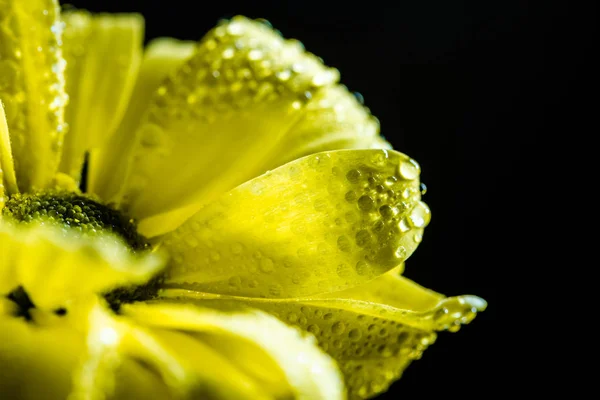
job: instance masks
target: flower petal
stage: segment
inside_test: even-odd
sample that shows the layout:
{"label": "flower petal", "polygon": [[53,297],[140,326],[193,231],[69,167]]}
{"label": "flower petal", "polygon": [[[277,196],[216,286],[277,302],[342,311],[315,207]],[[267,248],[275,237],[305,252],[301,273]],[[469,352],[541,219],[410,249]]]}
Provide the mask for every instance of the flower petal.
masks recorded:
{"label": "flower petal", "polygon": [[132,152],[133,161],[123,184],[114,173],[108,186],[123,189],[118,193],[99,187],[98,195],[122,206],[125,211],[139,220],[154,217],[155,221],[148,224],[140,223],[140,227],[152,225],[153,230],[143,231],[147,235],[161,234],[166,221],[170,226],[179,224],[201,207],[228,190],[270,169],[310,152],[345,147],[372,147],[374,143],[380,144],[377,122],[346,89],[335,85],[339,75],[337,71],[323,65],[321,60],[304,50],[301,44],[294,40],[284,40],[267,25],[240,17],[236,17],[212,30],[200,43],[195,54],[158,88],[137,130]]}
{"label": "flower petal", "polygon": [[404,154],[385,150],[339,150],[311,155],[287,164],[239,186],[204,208],[178,229],[164,237],[163,245],[172,256],[164,285],[207,292],[256,297],[294,297],[337,291],[366,282],[402,263],[416,248],[430,216],[428,207],[420,199],[417,164]]}
{"label": "flower petal", "polygon": [[134,256],[123,242],[110,234],[96,237],[79,237],[66,233],[58,228],[40,226],[22,227],[0,223],[0,294],[8,294],[19,286],[23,287],[37,307],[48,309],[63,307],[70,301],[84,295],[103,292],[122,286],[144,283],[159,272],[164,264],[163,258],[157,253],[150,253]]}
{"label": "flower petal", "polygon": [[129,153],[135,138],[134,133],[144,113],[151,101],[152,95],[166,76],[172,73],[192,55],[197,43],[167,38],[159,38],[150,42],[146,48],[129,104],[116,133],[109,138],[105,145],[93,150],[90,155],[88,178],[88,190],[104,199],[109,199],[115,196],[119,190],[128,167],[132,160]]}
{"label": "flower petal", "polygon": [[[166,329],[182,331],[199,341],[207,344],[220,353],[241,371],[255,380],[271,393],[276,398],[290,398],[286,394],[289,384],[294,399],[307,399],[314,400],[323,399],[332,400],[344,398],[343,386],[334,363],[314,346],[313,341],[301,336],[297,330],[287,328],[277,320],[258,311],[223,311],[164,303],[144,304],[124,305],[122,313],[140,323],[159,329]],[[177,343],[171,339],[170,344]],[[236,382],[230,378],[228,382]]]}
{"label": "flower petal", "polygon": [[84,11],[75,11],[62,14],[65,25],[63,51],[67,62],[66,83],[70,98],[65,117],[70,129],[65,138],[60,170],[78,180],[80,179],[84,158],[86,152],[103,144],[112,136],[123,116],[131,95],[142,57],[143,47],[144,23],[143,17],[138,14],[105,14],[93,15]]}
{"label": "flower petal", "polygon": [[14,159],[17,182],[22,192],[35,188],[43,188],[50,184],[58,167],[64,132],[64,109],[67,99],[64,88],[64,74],[65,62],[62,56],[60,44],[62,27],[59,17],[59,8],[56,0],[9,0],[0,7],[0,100],[4,103]]}
{"label": "flower petal", "polygon": [[421,287],[409,280],[400,276],[397,270],[383,275],[361,287],[309,298],[291,299],[260,299],[217,295],[174,289],[161,291],[162,298],[207,306],[245,305],[264,310],[291,324],[315,334],[320,346],[338,362],[343,373],[352,398],[368,398],[385,390],[394,380],[398,379],[412,360],[420,358],[422,353],[436,338],[435,331],[447,329],[455,333],[462,324],[469,323],[475,316],[477,312],[485,309],[485,301],[474,296],[445,297]]}
{"label": "flower petal", "polygon": [[1,100],[0,103],[0,212],[6,200],[6,195],[14,194],[18,192],[15,173],[10,140],[4,107]]}
{"label": "flower petal", "polygon": [[14,400],[61,399],[67,399],[71,386],[71,371],[76,367],[80,355],[84,348],[83,337],[73,330],[64,325],[59,325],[51,327],[42,327],[28,323],[22,318],[17,319],[10,316],[0,315],[0,392],[3,398]]}

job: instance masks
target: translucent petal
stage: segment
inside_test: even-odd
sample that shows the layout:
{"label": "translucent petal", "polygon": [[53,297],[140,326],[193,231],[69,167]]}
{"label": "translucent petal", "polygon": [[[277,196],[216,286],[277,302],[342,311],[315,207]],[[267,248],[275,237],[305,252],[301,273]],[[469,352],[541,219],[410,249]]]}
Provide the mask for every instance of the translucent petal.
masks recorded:
{"label": "translucent petal", "polygon": [[67,62],[66,83],[70,98],[65,117],[70,129],[65,137],[63,154],[60,167],[61,171],[79,180],[86,151],[98,147],[106,142],[115,131],[127,107],[134,85],[142,57],[143,47],[144,23],[143,17],[138,14],[105,14],[93,15],[84,11],[76,11],[63,14],[63,20],[65,24],[63,52]]}
{"label": "translucent petal", "polygon": [[11,146],[4,108],[2,103],[0,100],[0,211],[1,211],[8,195],[18,192],[14,168]]}
{"label": "translucent petal", "polygon": [[99,293],[122,286],[144,283],[159,272],[164,264],[164,258],[158,253],[146,253],[142,255],[133,255],[121,240],[111,235],[104,235],[92,238],[88,237],[77,237],[58,228],[40,226],[26,227],[15,226],[2,223],[0,227],[0,293],[6,294],[20,286],[24,288],[36,306],[45,309],[61,308],[71,300],[93,293]]}
{"label": "translucent petal", "polygon": [[412,360],[420,358],[422,353],[436,338],[435,331],[447,329],[455,333],[462,324],[470,323],[478,311],[484,311],[486,302],[474,296],[462,296],[448,298],[426,289],[399,275],[396,269],[358,288],[309,298],[287,299],[263,299],[216,295],[168,288],[160,293],[163,298],[212,306],[245,305],[264,310],[291,324],[314,334],[323,350],[327,351],[339,364],[352,398],[369,398],[385,390],[394,380],[398,379]]}
{"label": "translucent petal", "polygon": [[374,142],[379,143],[377,122],[344,87],[334,85],[340,75],[336,70],[325,67],[320,59],[305,51],[299,42],[282,38],[266,25],[237,17],[214,29],[203,39],[194,55],[158,88],[137,130],[132,152],[133,160],[123,186],[117,184],[113,176],[111,186],[124,188],[119,194],[99,187],[98,194],[122,206],[128,213],[139,220],[154,218],[149,222],[141,222],[140,227],[145,235],[157,235],[165,232],[164,228],[178,225],[202,206],[237,185],[296,157],[326,149],[362,147],[371,148]]}
{"label": "translucent petal", "polygon": [[188,288],[199,291],[243,296],[283,298],[337,291],[366,282],[402,263],[416,248],[430,216],[428,207],[420,199],[418,173],[415,162],[401,153],[384,150],[339,150],[311,155],[287,164],[241,185],[202,209],[176,231],[165,235],[163,245],[172,255],[165,284],[170,287]]}
{"label": "translucent petal", "polygon": [[61,39],[62,25],[59,19],[59,8],[56,0],[32,0],[28,1],[4,0],[0,7],[0,100],[4,103],[11,142],[17,181],[20,189],[24,192],[35,187],[43,188],[50,184],[58,167],[65,127],[64,122],[64,109],[67,99],[64,88],[64,72],[65,64],[59,43]]}
{"label": "translucent petal", "polygon": [[[343,386],[334,363],[314,346],[314,342],[301,335],[299,331],[287,328],[274,318],[255,310],[243,311],[223,311],[164,303],[144,304],[125,305],[122,312],[139,323],[159,328],[183,331],[208,344],[241,370],[268,388],[273,384],[282,383],[277,374],[281,373],[291,388],[294,399],[323,399],[332,400],[344,398]],[[277,392],[276,398],[280,398],[285,392],[285,390]]]}
{"label": "translucent petal", "polygon": [[159,38],[150,42],[146,48],[129,104],[115,134],[111,136],[105,145],[91,152],[88,177],[88,190],[104,199],[109,199],[115,196],[120,188],[131,159],[129,154],[132,148],[135,136],[133,135],[144,113],[151,101],[152,95],[166,76],[173,72],[187,59],[193,54],[196,43],[168,38]]}

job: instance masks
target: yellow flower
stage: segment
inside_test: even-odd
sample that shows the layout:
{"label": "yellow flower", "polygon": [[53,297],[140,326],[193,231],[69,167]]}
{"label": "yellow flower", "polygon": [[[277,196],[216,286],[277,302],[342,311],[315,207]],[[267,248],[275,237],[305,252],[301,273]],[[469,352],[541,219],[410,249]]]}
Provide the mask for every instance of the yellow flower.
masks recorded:
{"label": "yellow flower", "polygon": [[369,398],[385,390],[435,339],[437,330],[455,331],[487,306],[477,296],[446,297],[423,288],[401,276],[405,261],[421,242],[431,211],[421,200],[418,163],[395,150],[379,135],[378,120],[338,82],[339,74],[293,40],[285,40],[263,22],[236,17],[217,26],[198,43],[158,38],[143,51],[143,18],[135,14],[93,15],[81,10],[60,14],[55,0],[0,0],[0,269],[0,392],[14,398],[82,399],[123,398],[316,399]]}

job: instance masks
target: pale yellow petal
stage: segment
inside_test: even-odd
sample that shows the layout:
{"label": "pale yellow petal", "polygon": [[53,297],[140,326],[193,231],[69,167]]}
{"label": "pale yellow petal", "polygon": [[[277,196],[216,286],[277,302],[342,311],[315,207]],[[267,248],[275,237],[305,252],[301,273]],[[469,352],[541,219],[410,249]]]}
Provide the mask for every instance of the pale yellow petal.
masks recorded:
{"label": "pale yellow petal", "polygon": [[[206,343],[225,356],[243,372],[262,384],[268,391],[274,384],[280,386],[282,381],[274,379],[280,372],[291,389],[294,399],[301,400],[306,399],[314,400],[323,399],[332,400],[345,398],[344,392],[335,364],[314,347],[313,341],[303,336],[296,330],[287,328],[274,318],[257,311],[223,311],[164,303],[144,304],[124,305],[123,313],[139,323],[159,328],[183,331]],[[286,392],[275,391],[276,399]]]}
{"label": "pale yellow petal", "polygon": [[78,364],[80,355],[84,349],[84,337],[64,324],[51,327],[43,327],[29,323],[24,320],[0,315],[0,397],[4,399],[17,400],[33,400],[46,399],[51,400],[66,399],[71,390],[72,382],[71,372]]}
{"label": "pale yellow petal", "polygon": [[140,255],[133,255],[122,241],[111,235],[103,235],[96,237],[78,237],[58,228],[39,226],[23,227],[0,223],[0,294],[6,294],[20,286],[24,288],[36,306],[46,309],[62,308],[72,300],[85,295],[104,292],[122,286],[145,283],[160,271],[164,263],[163,257],[158,253],[147,253]]}
{"label": "pale yellow petal", "polygon": [[198,291],[255,297],[295,297],[340,290],[366,282],[402,263],[417,247],[430,216],[428,207],[422,202],[416,163],[405,155],[394,151],[380,150],[339,150],[311,155],[287,164],[239,186],[204,208],[174,232],[165,235],[163,244],[172,256],[165,282],[167,286],[193,289]]}
{"label": "pale yellow petal", "polygon": [[152,96],[165,77],[173,72],[190,57],[195,49],[196,43],[167,38],[159,38],[150,42],[145,51],[131,98],[124,116],[116,132],[104,145],[90,153],[90,159],[88,177],[88,191],[95,194],[104,199],[110,199],[117,194],[123,182],[127,169],[131,163],[130,153],[132,149],[135,137],[134,133],[144,113],[151,102]]}
{"label": "pale yellow petal", "polygon": [[59,17],[59,8],[56,0],[7,0],[0,7],[0,99],[4,104],[12,147],[16,176],[19,188],[24,192],[33,188],[44,188],[50,184],[58,168],[65,128],[64,121],[64,109],[67,99],[64,88],[64,72],[65,64],[60,46],[62,27]]}
{"label": "pale yellow petal", "polygon": [[138,14],[105,14],[93,15],[84,11],[66,12],[62,18],[65,24],[63,46],[65,58],[67,62],[66,77],[67,90],[70,96],[70,101],[66,111],[66,121],[70,127],[66,136],[60,170],[78,180],[80,179],[85,153],[106,143],[114,133],[124,114],[130,99],[142,57],[143,47],[144,23],[143,17]]}
{"label": "pale yellow petal", "polygon": [[153,219],[148,223],[141,222],[141,226],[153,225],[158,231],[150,233],[159,234],[181,223],[203,205],[243,182],[295,158],[317,151],[341,148],[369,148],[381,144],[376,119],[343,87],[335,84],[339,76],[338,72],[323,65],[321,60],[309,53],[295,40],[285,40],[266,25],[237,16],[211,31],[200,43],[195,54],[157,89],[137,129],[131,155],[132,159],[124,183],[120,184],[121,173],[110,177],[111,183],[97,186],[98,194],[117,204],[138,220]]}
{"label": "pale yellow petal", "polygon": [[18,192],[18,188],[16,183],[16,179],[13,160],[10,140],[4,107],[0,99],[0,212],[7,198],[7,196]]}
{"label": "pale yellow petal", "polygon": [[436,331],[443,330],[457,331],[461,324],[469,323],[479,311],[484,311],[486,302],[474,296],[445,297],[422,287],[399,275],[396,269],[360,287],[310,298],[286,299],[263,299],[217,295],[173,289],[164,290],[160,294],[163,298],[197,304],[201,306],[219,306],[244,305],[264,310],[286,322],[314,334],[322,348],[337,361],[344,375],[352,399],[369,398],[387,389],[390,384],[399,378],[412,360],[419,359],[426,348],[436,340]]}

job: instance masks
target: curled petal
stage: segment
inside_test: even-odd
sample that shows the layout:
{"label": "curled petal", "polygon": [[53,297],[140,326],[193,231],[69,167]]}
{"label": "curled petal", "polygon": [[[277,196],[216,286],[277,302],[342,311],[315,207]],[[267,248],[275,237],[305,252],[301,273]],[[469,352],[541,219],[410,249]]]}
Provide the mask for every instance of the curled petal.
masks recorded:
{"label": "curled petal", "polygon": [[343,373],[352,398],[369,398],[387,389],[392,382],[399,378],[412,360],[419,359],[426,348],[436,340],[436,331],[442,330],[457,331],[462,324],[469,323],[479,311],[484,311],[486,302],[475,296],[446,297],[421,287],[413,282],[398,275],[398,270],[394,270],[360,287],[308,298],[288,299],[263,299],[218,295],[175,289],[168,289],[161,292],[162,298],[211,306],[244,305],[264,310],[286,322],[314,334],[322,348],[338,362]]}
{"label": "curled petal", "polygon": [[287,164],[237,187],[200,211],[174,232],[165,235],[162,244],[172,255],[165,282],[166,286],[192,289],[198,291],[242,296],[283,298],[337,291],[364,283],[402,263],[416,248],[430,216],[428,207],[420,199],[418,170],[415,162],[401,153],[384,150],[339,150],[311,155]]}

